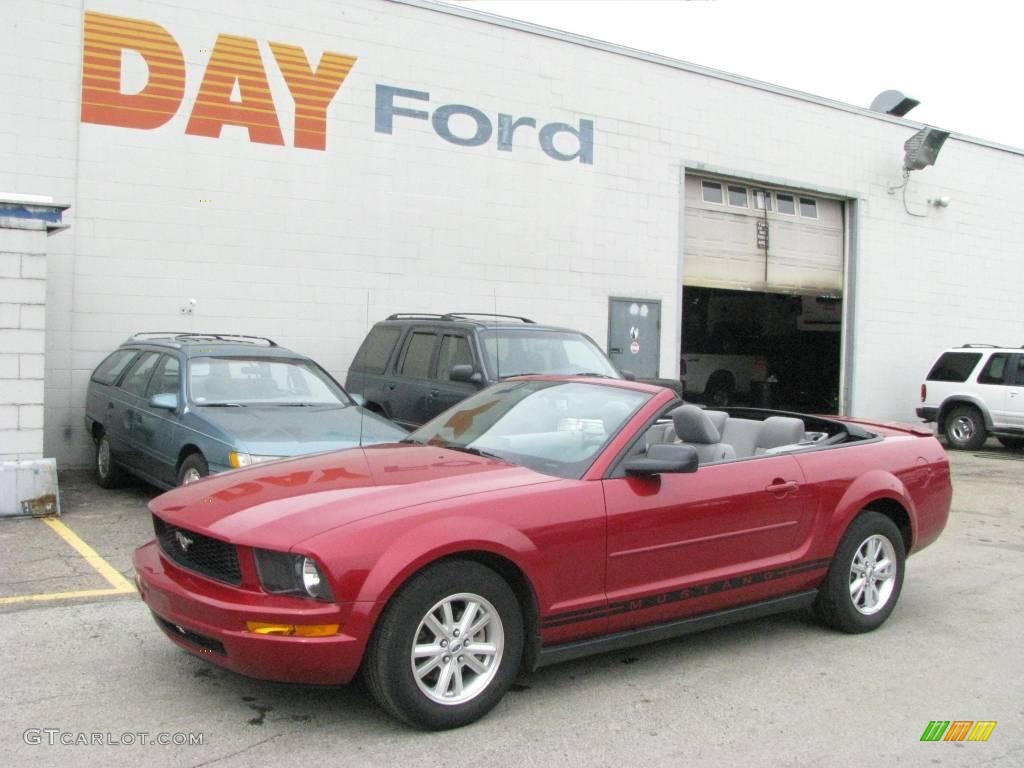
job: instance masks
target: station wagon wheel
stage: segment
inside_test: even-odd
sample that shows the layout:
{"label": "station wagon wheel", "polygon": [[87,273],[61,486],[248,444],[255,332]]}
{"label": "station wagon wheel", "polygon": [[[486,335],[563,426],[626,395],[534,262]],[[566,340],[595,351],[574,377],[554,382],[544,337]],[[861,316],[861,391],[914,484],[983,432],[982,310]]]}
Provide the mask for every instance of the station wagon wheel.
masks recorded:
{"label": "station wagon wheel", "polygon": [[416,727],[438,730],[462,726],[479,719],[497,704],[513,682],[518,671],[523,645],[522,613],[513,591],[497,573],[473,561],[447,561],[431,566],[414,577],[393,597],[379,620],[364,661],[363,674],[367,687],[380,705],[395,716]]}
{"label": "station wagon wheel", "polygon": [[123,472],[113,457],[109,441],[105,434],[101,434],[96,443],[95,472],[97,483],[102,488],[110,489],[118,487],[123,480]]}
{"label": "station wagon wheel", "polygon": [[891,520],[878,512],[866,510],[853,521],[839,544],[815,604],[819,616],[828,624],[844,632],[859,633],[874,630],[885,621],[894,609],[901,590],[905,564],[905,549],[901,533]]}
{"label": "station wagon wheel", "polygon": [[183,461],[179,469],[178,478],[178,485],[181,486],[187,485],[206,477],[209,473],[208,463],[200,453],[192,453]]}

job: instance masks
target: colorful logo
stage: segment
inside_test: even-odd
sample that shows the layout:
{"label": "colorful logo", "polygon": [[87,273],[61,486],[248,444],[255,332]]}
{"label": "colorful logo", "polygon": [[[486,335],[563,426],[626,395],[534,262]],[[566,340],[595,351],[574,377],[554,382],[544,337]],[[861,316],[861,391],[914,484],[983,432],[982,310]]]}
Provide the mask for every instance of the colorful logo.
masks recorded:
{"label": "colorful logo", "polygon": [[955,742],[970,741],[987,741],[997,724],[997,721],[930,721],[921,737],[920,741],[951,741]]}
{"label": "colorful logo", "polygon": [[[185,99],[186,65],[183,49],[167,29],[153,22],[98,13],[85,12],[81,122],[151,130],[171,121]],[[185,132],[191,135],[218,138],[224,124],[246,127],[251,141],[282,146],[285,142],[257,40],[251,38],[219,33],[210,53]],[[316,67],[311,66],[302,47],[270,41],[269,48],[295,104],[294,146],[322,151],[326,147],[327,109],[355,63],[356,57],[325,51]],[[142,57],[149,72],[143,89],[130,94],[123,89],[122,64],[124,51],[132,51]]]}

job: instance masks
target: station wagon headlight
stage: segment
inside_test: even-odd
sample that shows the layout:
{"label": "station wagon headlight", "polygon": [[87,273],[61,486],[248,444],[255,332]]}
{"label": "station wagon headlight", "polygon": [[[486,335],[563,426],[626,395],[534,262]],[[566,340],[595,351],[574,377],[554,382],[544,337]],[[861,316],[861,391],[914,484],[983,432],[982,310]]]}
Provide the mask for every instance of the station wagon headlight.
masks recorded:
{"label": "station wagon headlight", "polygon": [[286,457],[265,455],[254,455],[242,452],[231,451],[229,455],[229,463],[232,468],[241,468],[265,462],[277,460]]}
{"label": "station wagon headlight", "polygon": [[254,549],[257,570],[262,587],[266,592],[280,594],[296,594],[324,601],[333,601],[333,595],[324,573],[314,559],[304,555],[260,549]]}

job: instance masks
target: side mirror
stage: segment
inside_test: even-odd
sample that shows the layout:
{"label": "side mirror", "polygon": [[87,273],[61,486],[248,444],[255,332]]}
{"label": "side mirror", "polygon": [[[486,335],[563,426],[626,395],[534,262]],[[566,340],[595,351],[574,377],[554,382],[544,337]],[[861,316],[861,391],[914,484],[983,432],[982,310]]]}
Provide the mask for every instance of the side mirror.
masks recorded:
{"label": "side mirror", "polygon": [[479,385],[483,383],[483,377],[480,372],[474,370],[472,365],[466,364],[453,365],[449,372],[449,380]]}
{"label": "side mirror", "polygon": [[625,369],[620,369],[620,372],[623,378],[628,381],[636,381],[636,376],[632,371]]}
{"label": "side mirror", "polygon": [[350,398],[354,401],[356,405],[361,407],[365,407],[367,402],[365,398],[360,394],[348,393]]}
{"label": "side mirror", "polygon": [[625,472],[630,475],[643,475],[648,476],[669,473],[692,473],[697,471],[699,463],[697,451],[693,446],[678,444],[656,444],[649,447],[646,456],[638,456],[627,459],[624,465]]}
{"label": "side mirror", "polygon": [[149,406],[153,408],[164,409],[170,411],[176,411],[178,406],[178,398],[176,394],[172,393],[160,393],[152,396],[149,400]]}

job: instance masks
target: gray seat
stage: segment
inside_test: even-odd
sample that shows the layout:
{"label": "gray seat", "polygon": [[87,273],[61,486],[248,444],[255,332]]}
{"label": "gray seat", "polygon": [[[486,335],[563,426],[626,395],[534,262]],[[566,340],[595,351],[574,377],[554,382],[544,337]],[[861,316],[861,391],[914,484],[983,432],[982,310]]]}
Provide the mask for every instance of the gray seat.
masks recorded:
{"label": "gray seat", "polygon": [[754,455],[763,422],[749,419],[730,417],[726,421],[722,434],[722,440],[733,447],[737,458],[747,458]]}
{"label": "gray seat", "polygon": [[759,431],[755,448],[754,455],[762,455],[783,447],[797,447],[805,438],[805,424],[801,419],[790,417],[773,416],[764,420]]}
{"label": "gray seat", "polygon": [[707,464],[730,460],[737,456],[731,445],[721,442],[721,435],[710,417],[700,408],[693,405],[685,404],[673,410],[670,414],[673,420],[674,431],[679,441],[693,446],[697,452],[700,464]]}

